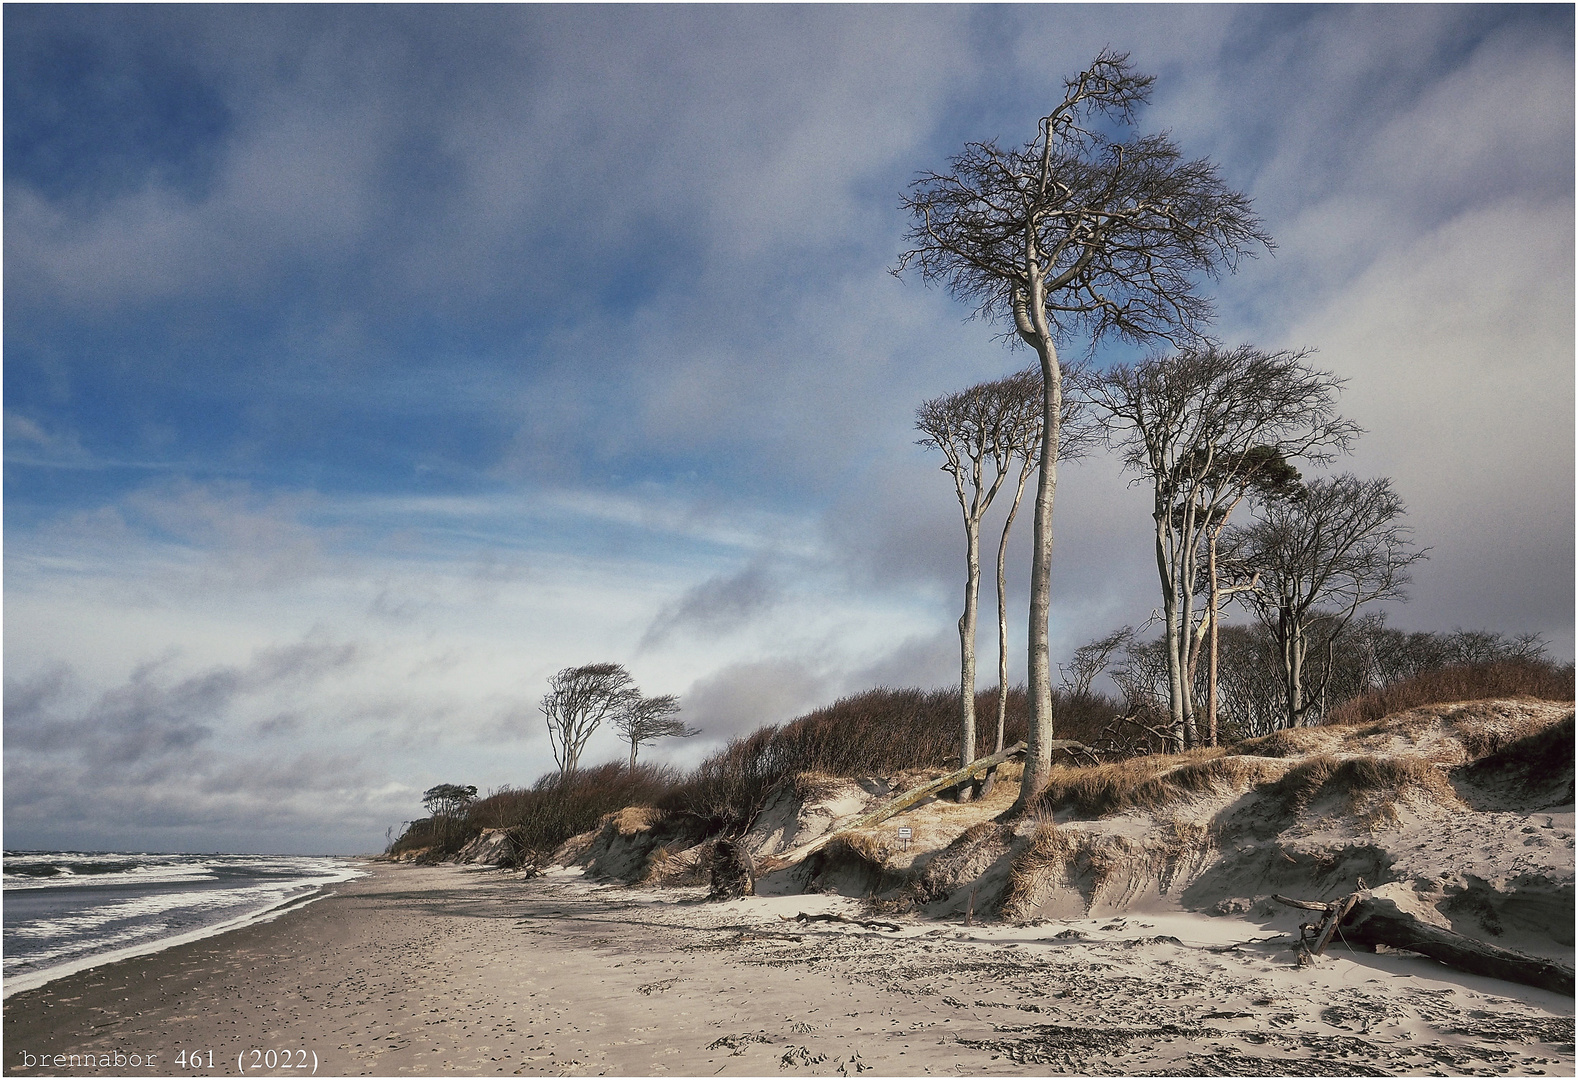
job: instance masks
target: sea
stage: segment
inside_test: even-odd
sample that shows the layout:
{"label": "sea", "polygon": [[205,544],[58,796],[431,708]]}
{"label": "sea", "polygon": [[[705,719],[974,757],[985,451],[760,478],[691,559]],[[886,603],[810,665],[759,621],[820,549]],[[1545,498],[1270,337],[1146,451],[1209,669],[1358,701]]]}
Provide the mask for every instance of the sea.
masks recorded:
{"label": "sea", "polygon": [[91,966],[148,953],[274,917],[291,908],[327,895],[328,886],[364,875],[349,859],[282,855],[5,851],[3,855],[3,988],[4,997]]}

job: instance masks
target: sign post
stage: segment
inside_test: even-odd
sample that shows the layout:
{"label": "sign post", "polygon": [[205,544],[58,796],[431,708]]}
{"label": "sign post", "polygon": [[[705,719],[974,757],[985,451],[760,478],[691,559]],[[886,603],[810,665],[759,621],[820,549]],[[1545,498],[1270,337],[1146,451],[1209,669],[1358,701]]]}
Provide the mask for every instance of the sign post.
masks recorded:
{"label": "sign post", "polygon": [[900,826],[898,829],[898,837],[904,842],[904,851],[908,850],[910,840],[912,836],[912,828],[908,826]]}

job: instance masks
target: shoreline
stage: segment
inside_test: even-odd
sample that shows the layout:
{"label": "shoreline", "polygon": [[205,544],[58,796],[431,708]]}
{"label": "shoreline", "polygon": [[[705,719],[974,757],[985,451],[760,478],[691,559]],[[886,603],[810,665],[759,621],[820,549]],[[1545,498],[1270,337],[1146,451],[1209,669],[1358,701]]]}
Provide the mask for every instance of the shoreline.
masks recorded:
{"label": "shoreline", "polygon": [[174,947],[272,921],[290,909],[312,903],[329,895],[333,887],[367,873],[354,864],[372,863],[369,857],[344,857],[354,874],[326,881],[299,895],[285,897],[255,910],[188,931],[120,948],[85,955],[40,969],[6,976],[0,991],[0,999],[8,1000],[15,994],[39,988],[76,973],[144,956],[150,956]]}
{"label": "shoreline", "polygon": [[[797,919],[799,913],[861,918],[862,904],[845,896],[801,895],[702,904],[702,889],[635,889],[593,884],[571,870],[524,880],[508,872],[375,863],[316,902],[285,909],[275,918],[137,958],[90,968],[9,997],[4,1004],[5,1075],[126,1075],[127,1068],[25,1067],[25,1055],[153,1055],[153,1074],[232,1075],[250,1052],[314,1056],[321,1075],[545,1074],[549,1075],[1024,1074],[1146,1075],[1573,1074],[1572,1000],[1527,987],[1447,972],[1420,958],[1401,955],[1330,956],[1306,971],[1261,927],[1240,920],[1164,912],[1023,926],[900,919],[898,929]],[[211,1056],[196,1070],[175,1065],[182,1050]]]}

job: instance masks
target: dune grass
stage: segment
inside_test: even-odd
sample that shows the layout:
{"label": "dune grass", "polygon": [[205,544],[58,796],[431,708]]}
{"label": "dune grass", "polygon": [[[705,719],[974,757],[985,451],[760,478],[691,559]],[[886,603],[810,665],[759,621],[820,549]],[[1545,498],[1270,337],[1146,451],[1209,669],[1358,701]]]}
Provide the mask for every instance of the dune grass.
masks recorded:
{"label": "dune grass", "polygon": [[1091,767],[1053,767],[1050,783],[1038,806],[1044,811],[1072,810],[1077,817],[1100,818],[1131,809],[1157,809],[1193,795],[1245,790],[1280,773],[1279,769],[1267,763],[1230,755],[1223,748],[1202,748],[1174,755],[1149,755]]}

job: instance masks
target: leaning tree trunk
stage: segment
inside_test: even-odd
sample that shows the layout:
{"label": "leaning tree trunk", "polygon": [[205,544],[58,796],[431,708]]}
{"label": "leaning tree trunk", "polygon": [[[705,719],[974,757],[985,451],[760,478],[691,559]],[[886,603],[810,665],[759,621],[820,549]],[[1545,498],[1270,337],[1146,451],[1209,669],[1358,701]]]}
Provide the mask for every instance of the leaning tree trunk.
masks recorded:
{"label": "leaning tree trunk", "polygon": [[[976,677],[976,659],[975,648],[978,623],[978,600],[980,573],[979,544],[979,520],[971,520],[967,512],[966,517],[967,549],[967,578],[964,611],[959,621],[961,648],[961,755],[960,764],[961,768],[975,760],[976,734],[975,687]],[[971,788],[963,784],[959,791],[959,801],[968,801]]]}

